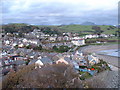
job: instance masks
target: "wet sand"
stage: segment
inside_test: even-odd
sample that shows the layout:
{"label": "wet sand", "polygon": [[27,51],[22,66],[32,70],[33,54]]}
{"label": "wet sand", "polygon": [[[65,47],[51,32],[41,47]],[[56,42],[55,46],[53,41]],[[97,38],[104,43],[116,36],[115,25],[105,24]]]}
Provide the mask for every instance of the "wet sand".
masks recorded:
{"label": "wet sand", "polygon": [[93,53],[104,50],[117,49],[118,49],[118,45],[116,44],[112,45],[90,45],[82,48],[83,51],[89,53]]}

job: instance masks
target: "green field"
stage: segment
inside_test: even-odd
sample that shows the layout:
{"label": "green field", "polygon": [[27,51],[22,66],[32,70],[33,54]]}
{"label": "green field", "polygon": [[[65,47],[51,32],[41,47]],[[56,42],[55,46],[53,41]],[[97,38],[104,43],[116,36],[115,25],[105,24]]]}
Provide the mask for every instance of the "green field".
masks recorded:
{"label": "green field", "polygon": [[[63,32],[83,32],[85,34],[91,34],[96,30],[93,30],[91,25],[63,25],[59,26],[43,26],[46,27],[57,28],[58,31]],[[107,25],[96,25],[101,28],[101,30],[105,31],[102,33],[105,34],[115,34],[115,33],[118,29],[117,28],[111,29],[111,27],[109,31],[108,28],[111,26]],[[39,27],[44,27],[41,25],[39,25]]]}

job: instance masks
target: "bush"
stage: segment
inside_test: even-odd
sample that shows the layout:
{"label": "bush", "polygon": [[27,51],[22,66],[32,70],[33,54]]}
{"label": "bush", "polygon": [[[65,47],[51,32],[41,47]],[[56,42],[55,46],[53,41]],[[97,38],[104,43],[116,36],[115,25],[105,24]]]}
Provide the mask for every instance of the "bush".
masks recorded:
{"label": "bush", "polygon": [[67,52],[70,48],[67,46],[61,45],[58,49],[57,46],[53,46],[53,50],[57,52],[62,53]]}
{"label": "bush", "polygon": [[71,66],[66,65],[62,64],[56,64],[52,65],[48,65],[43,67],[44,68],[38,69],[40,68],[34,69],[34,65],[26,67],[22,69],[17,72],[14,72],[8,75],[7,77],[3,82],[3,88],[7,90],[9,89],[7,88],[24,88],[22,87],[27,88],[81,88],[82,86],[82,84],[78,78],[78,75]]}
{"label": "bush", "polygon": [[24,67],[20,70],[17,72],[9,72],[11,73],[7,75],[9,76],[6,76],[5,80],[3,80],[2,84],[2,88],[5,88],[3,89],[7,90],[7,88],[11,88],[16,87],[19,83],[23,81],[24,74],[25,75],[29,73],[27,72],[31,72],[34,68],[34,65],[31,65]]}

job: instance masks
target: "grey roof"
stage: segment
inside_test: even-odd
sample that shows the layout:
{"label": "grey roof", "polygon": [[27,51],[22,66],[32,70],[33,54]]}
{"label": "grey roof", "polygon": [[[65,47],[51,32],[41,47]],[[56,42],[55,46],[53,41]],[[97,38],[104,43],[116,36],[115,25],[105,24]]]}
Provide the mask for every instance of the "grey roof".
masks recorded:
{"label": "grey roof", "polygon": [[32,60],[28,63],[30,64],[34,64],[37,60],[36,58],[36,60]]}
{"label": "grey roof", "polygon": [[26,63],[22,60],[18,60],[14,62],[16,65],[22,65]]}
{"label": "grey roof", "polygon": [[35,56],[36,54],[32,52],[27,54],[30,56]]}
{"label": "grey roof", "polygon": [[49,53],[49,55],[54,56],[58,53]]}
{"label": "grey roof", "polygon": [[10,49],[9,51],[10,53],[14,53],[15,50],[14,49]]}
{"label": "grey roof", "polygon": [[10,50],[11,48],[11,46],[4,46],[3,44],[2,48],[6,50]]}
{"label": "grey roof", "polygon": [[93,58],[92,57],[88,55],[88,59],[90,62]]}
{"label": "grey roof", "polygon": [[16,50],[21,52],[28,53],[32,51],[29,49],[22,48],[18,48],[18,50]]}
{"label": "grey roof", "polygon": [[54,56],[53,58],[52,56],[52,60],[56,61],[60,59],[59,58],[58,56]]}
{"label": "grey roof", "polygon": [[72,60],[68,57],[65,57],[64,60],[68,62],[70,64],[72,64]]}
{"label": "grey roof", "polygon": [[68,61],[72,61],[71,60],[69,57],[65,57],[64,60]]}
{"label": "grey roof", "polygon": [[52,60],[51,59],[47,57],[44,57],[40,60],[44,63],[42,64],[52,64]]}
{"label": "grey roof", "polygon": [[84,53],[80,50],[78,50],[79,53]]}

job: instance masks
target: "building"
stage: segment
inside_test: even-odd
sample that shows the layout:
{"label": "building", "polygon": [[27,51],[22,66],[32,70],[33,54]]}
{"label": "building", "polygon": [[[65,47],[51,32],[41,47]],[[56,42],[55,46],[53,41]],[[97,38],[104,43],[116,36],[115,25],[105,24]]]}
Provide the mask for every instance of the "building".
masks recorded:
{"label": "building", "polygon": [[99,59],[96,57],[92,55],[88,55],[88,58],[87,58],[89,62],[90,65],[93,65],[99,63]]}
{"label": "building", "polygon": [[85,44],[85,39],[79,38],[80,37],[77,37],[73,38],[71,42],[75,45],[78,46],[86,45]]}
{"label": "building", "polygon": [[42,68],[40,67],[44,65],[41,60],[32,60],[28,63],[31,64],[35,64],[35,69],[38,68]]}
{"label": "building", "polygon": [[56,61],[56,64],[62,63],[68,65],[69,64],[65,59],[64,61],[64,57],[61,57],[60,59]]}
{"label": "building", "polygon": [[49,40],[52,41],[56,41],[57,37],[49,37]]}
{"label": "building", "polygon": [[47,57],[43,57],[41,60],[41,62],[45,65],[50,64],[51,65],[53,63],[51,59]]}

